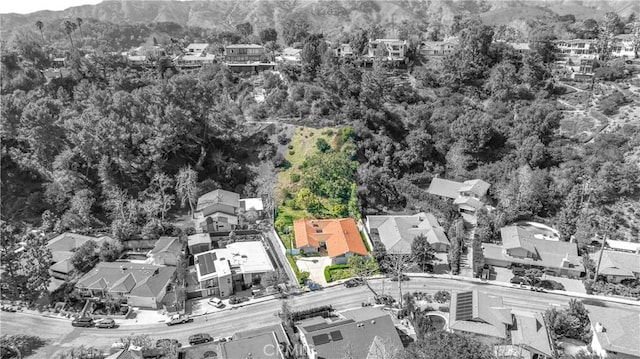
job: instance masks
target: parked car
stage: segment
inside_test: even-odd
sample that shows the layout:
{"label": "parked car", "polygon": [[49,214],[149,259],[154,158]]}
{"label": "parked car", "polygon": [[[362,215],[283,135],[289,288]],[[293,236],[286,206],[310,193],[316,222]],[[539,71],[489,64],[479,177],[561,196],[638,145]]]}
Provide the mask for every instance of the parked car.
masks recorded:
{"label": "parked car", "polygon": [[519,276],[513,276],[515,277],[511,278],[510,283],[515,284],[522,284],[527,282],[521,277]]}
{"label": "parked car", "polygon": [[521,276],[525,274],[525,269],[522,267],[513,267],[512,269],[512,273],[516,276]]}
{"label": "parked car", "polygon": [[216,297],[213,297],[209,299],[208,303],[211,305],[212,305],[217,308],[224,308],[225,306],[225,305],[222,301],[222,300]]}
{"label": "parked car", "polygon": [[77,327],[89,327],[93,326],[94,323],[92,318],[88,317],[79,317],[81,318],[77,318],[72,321],[72,326]]}
{"label": "parked car", "polygon": [[349,288],[354,287],[356,287],[364,283],[364,282],[362,279],[358,278],[353,278],[344,282],[345,287]]}
{"label": "parked car", "polygon": [[408,275],[403,274],[400,276],[392,276],[390,280],[393,281],[398,281],[400,278],[403,281],[407,281],[411,279],[407,276]]}
{"label": "parked car", "polygon": [[308,287],[310,291],[317,291],[322,289],[322,286],[320,284],[313,282],[308,284]]}
{"label": "parked car", "polygon": [[109,318],[99,320],[96,324],[96,327],[99,328],[113,328],[117,325],[116,324],[114,320]]}
{"label": "parked car", "polygon": [[169,326],[180,324],[183,324],[192,321],[192,320],[189,316],[185,316],[175,315],[171,318],[171,320],[165,323]]}
{"label": "parked car", "polygon": [[182,345],[178,340],[174,339],[170,339],[164,338],[166,339],[158,339],[156,342],[156,347],[159,348],[161,347],[166,348],[170,348],[174,346],[177,347],[181,347]]}
{"label": "parked car", "polygon": [[208,334],[204,333],[199,333],[201,334],[196,334],[189,336],[189,341],[190,345],[195,345],[210,342],[214,339]]}
{"label": "parked car", "polygon": [[238,304],[249,300],[250,299],[246,296],[233,296],[229,298],[229,303],[233,305],[234,304]]}

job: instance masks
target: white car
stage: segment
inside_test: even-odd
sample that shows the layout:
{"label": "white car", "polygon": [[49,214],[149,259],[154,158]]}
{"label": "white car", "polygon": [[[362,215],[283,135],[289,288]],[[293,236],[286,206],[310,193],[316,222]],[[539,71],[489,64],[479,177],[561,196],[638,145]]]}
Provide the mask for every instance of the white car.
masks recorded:
{"label": "white car", "polygon": [[213,297],[209,299],[208,303],[211,305],[212,305],[217,308],[224,308],[225,306],[225,305],[222,301],[222,300],[216,297]]}

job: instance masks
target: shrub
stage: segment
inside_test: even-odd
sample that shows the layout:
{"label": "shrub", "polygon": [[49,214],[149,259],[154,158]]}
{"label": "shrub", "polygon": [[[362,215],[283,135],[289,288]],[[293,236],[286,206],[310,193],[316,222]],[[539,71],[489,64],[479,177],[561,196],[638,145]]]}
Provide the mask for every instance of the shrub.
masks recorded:
{"label": "shrub", "polygon": [[323,138],[319,138],[316,142],[316,147],[320,152],[325,153],[331,149],[331,147],[329,143]]}
{"label": "shrub", "polygon": [[296,173],[292,173],[290,177],[291,181],[295,183],[299,181],[301,177],[300,174]]}
{"label": "shrub", "polygon": [[540,286],[541,287],[548,290],[565,290],[565,287],[561,283],[551,280],[545,280],[541,281]]}
{"label": "shrub", "polygon": [[440,303],[444,303],[449,301],[450,299],[450,293],[447,291],[443,290],[439,290],[439,291],[435,293],[434,298],[436,302]]}
{"label": "shrub", "polygon": [[334,281],[351,277],[351,274],[349,270],[349,265],[345,264],[336,264],[325,267],[324,272],[324,276],[327,283]]}
{"label": "shrub", "polygon": [[439,306],[439,311],[444,312],[449,312],[449,307],[447,306]]}
{"label": "shrub", "polygon": [[288,154],[292,156],[296,153],[295,152],[294,150],[289,150]]}
{"label": "shrub", "polygon": [[277,137],[278,141],[281,145],[283,145],[287,144],[290,140],[290,139],[283,130]]}
{"label": "shrub", "polygon": [[288,149],[293,149],[294,148],[293,144],[289,144],[288,147]]}

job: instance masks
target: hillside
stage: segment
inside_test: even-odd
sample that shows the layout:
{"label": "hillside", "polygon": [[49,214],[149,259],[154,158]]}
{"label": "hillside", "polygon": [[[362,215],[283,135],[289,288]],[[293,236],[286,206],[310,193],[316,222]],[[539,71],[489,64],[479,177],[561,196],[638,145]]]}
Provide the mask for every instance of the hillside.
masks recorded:
{"label": "hillside", "polygon": [[29,14],[0,14],[1,24],[0,35],[4,40],[14,30],[26,26],[32,27],[36,21],[50,22],[63,18],[95,19],[113,23],[137,23],[172,22],[182,25],[220,30],[229,30],[236,24],[248,21],[252,23],[255,29],[274,27],[280,32],[282,20],[289,14],[296,13],[308,18],[316,31],[321,31],[328,35],[334,35],[355,27],[364,27],[374,23],[382,26],[390,35],[402,21],[425,24],[429,26],[448,25],[455,15],[480,14],[487,23],[502,24],[514,20],[531,18],[536,16],[573,13],[578,19],[591,17],[597,18],[608,11],[614,11],[625,17],[634,12],[640,14],[640,3],[634,0],[600,0],[596,1],[556,0],[429,0],[385,1],[381,0],[359,1],[319,0],[265,0],[223,1],[157,1],[104,1],[98,4],[72,7],[62,11],[41,11]]}

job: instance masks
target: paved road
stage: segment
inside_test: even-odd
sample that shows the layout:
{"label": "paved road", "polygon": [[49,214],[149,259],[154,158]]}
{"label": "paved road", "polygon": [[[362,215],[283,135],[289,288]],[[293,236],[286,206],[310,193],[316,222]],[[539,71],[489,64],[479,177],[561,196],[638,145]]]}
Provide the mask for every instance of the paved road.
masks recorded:
{"label": "paved road", "polygon": [[[49,340],[50,344],[34,357],[41,358],[51,358],[53,354],[65,347],[85,345],[100,348],[106,348],[124,336],[132,334],[147,334],[154,339],[165,338],[174,338],[186,345],[191,334],[207,332],[215,337],[232,335],[236,332],[278,323],[279,319],[276,315],[282,304],[278,299],[232,310],[224,311],[197,318],[191,323],[169,327],[163,324],[136,325],[132,323],[113,329],[73,328],[68,320],[43,317],[29,314],[0,312],[0,328],[3,334],[15,334],[20,333],[38,335]],[[437,278],[413,278],[403,284],[403,292],[422,291],[432,293],[438,290],[466,290],[475,289],[503,297],[505,305],[517,309],[543,311],[554,304],[566,305],[570,298],[565,296],[547,293],[533,293],[527,290],[503,287]],[[319,291],[289,298],[288,302],[294,310],[329,304],[340,310],[360,306],[361,302],[372,299],[373,295],[365,286],[350,288],[336,286]],[[370,283],[376,291],[398,296],[397,282],[386,280],[375,280]],[[640,313],[640,307],[613,303],[609,303],[610,307],[623,308]]]}

